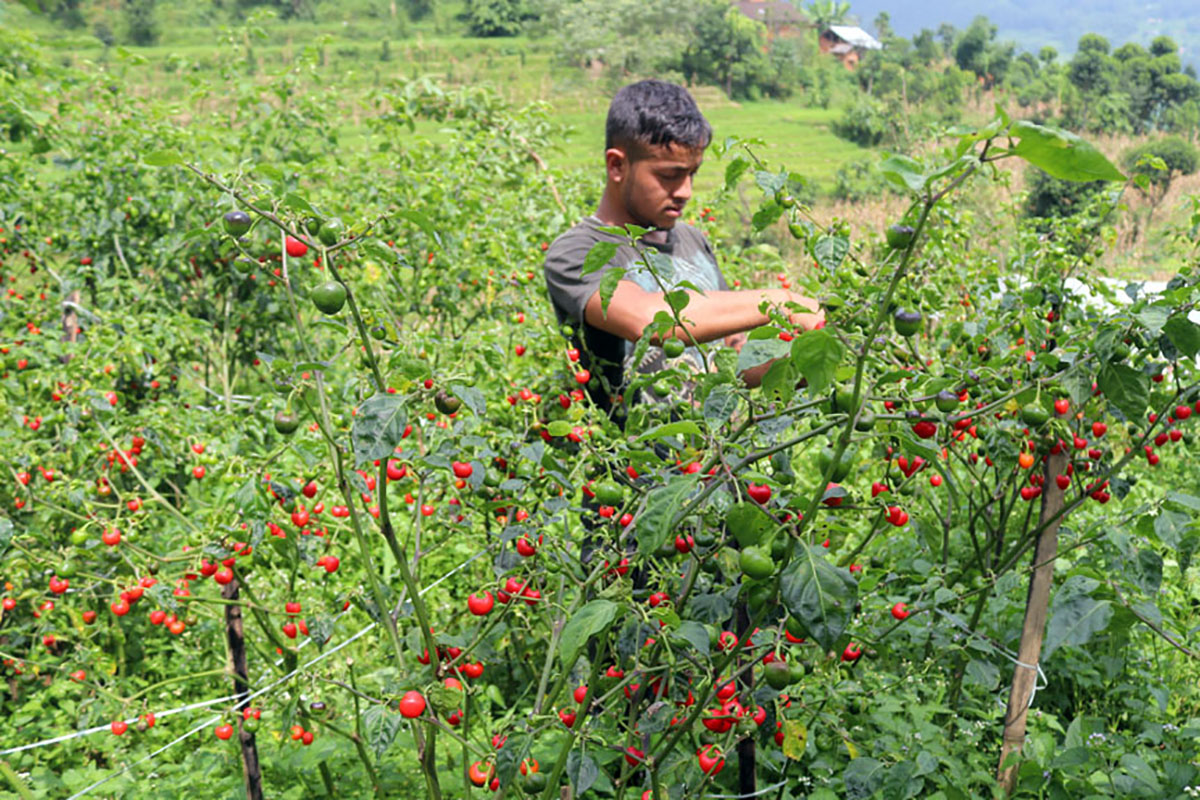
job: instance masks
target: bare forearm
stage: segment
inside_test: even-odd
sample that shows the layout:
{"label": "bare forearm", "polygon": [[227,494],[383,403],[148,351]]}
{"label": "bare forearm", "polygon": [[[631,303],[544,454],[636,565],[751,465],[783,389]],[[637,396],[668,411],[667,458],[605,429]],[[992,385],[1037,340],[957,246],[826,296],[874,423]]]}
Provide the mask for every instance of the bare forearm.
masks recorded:
{"label": "bare forearm", "polygon": [[748,368],[739,374],[747,388],[758,388],[761,384],[767,372],[777,359],[771,359],[771,360],[757,366]]}
{"label": "bare forearm", "polygon": [[[768,317],[759,310],[759,305],[765,300],[773,304],[785,302],[789,296],[780,290],[767,289],[755,291],[715,291],[704,294],[689,292],[691,300],[681,314],[684,324],[676,327],[665,338],[675,337],[687,342],[694,341],[704,343],[724,338],[766,324]],[[659,336],[651,338],[651,344],[657,345],[661,343]],[[665,311],[666,303],[661,294],[655,294],[654,298],[662,300]]]}

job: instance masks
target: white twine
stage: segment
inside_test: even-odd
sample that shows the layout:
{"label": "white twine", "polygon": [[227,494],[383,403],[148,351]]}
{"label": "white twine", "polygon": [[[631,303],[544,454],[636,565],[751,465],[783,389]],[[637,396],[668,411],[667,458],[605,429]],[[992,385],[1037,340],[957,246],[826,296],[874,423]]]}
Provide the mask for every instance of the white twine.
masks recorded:
{"label": "white twine", "polygon": [[[235,700],[244,704],[285,682],[304,670],[344,648],[377,626],[378,622],[372,622],[345,641],[263,688],[248,695],[229,695],[155,713],[156,719]],[[220,719],[216,715],[161,748],[94,783],[67,799],[74,800],[138,765],[158,755]],[[2,756],[56,744],[111,729],[111,723],[0,751]],[[421,596],[490,551],[489,548],[482,550],[418,592]],[[312,637],[308,637],[297,646],[297,650],[312,641]],[[334,617],[334,623],[348,613],[348,609]],[[124,720],[128,724],[135,724],[139,717]],[[281,664],[283,658],[274,663]]]}
{"label": "white twine", "polygon": [[[68,800],[75,800],[113,779],[186,739],[220,719],[220,716],[215,716],[187,732],[158,750],[110,774],[71,796]],[[378,623],[371,622],[357,633],[337,646],[311,660],[270,684],[245,697],[243,702],[248,702],[287,681],[304,670],[339,651],[374,628]]]}
{"label": "white twine", "polygon": [[[934,609],[966,633],[983,641],[1017,666],[1027,669],[1036,671],[1041,682],[1040,687],[1036,681],[1032,687],[1026,709],[1031,708],[1037,693],[1039,689],[1044,689],[1048,687],[1048,679],[1040,664],[1028,664],[1019,660],[1018,655],[1005,647],[971,630],[957,618],[940,608]],[[1002,705],[1004,701],[998,697],[998,702]]]}
{"label": "white twine", "polygon": [[745,798],[751,798],[761,796],[778,788],[782,787],[788,783],[787,778],[775,784],[748,794],[738,794],[734,795],[718,794],[706,794],[705,796],[709,798],[721,798],[731,800],[742,800]]}

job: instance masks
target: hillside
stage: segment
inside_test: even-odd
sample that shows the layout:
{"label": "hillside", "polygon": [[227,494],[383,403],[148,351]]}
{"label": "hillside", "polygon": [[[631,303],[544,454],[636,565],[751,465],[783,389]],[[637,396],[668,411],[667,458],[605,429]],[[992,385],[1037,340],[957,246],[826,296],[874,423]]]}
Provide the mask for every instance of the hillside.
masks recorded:
{"label": "hillside", "polygon": [[1156,36],[1169,35],[1181,46],[1181,55],[1185,63],[1200,65],[1200,4],[1165,0],[1067,0],[1055,3],[1044,3],[1031,0],[978,0],[955,4],[933,4],[919,0],[856,0],[850,10],[869,31],[881,10],[890,14],[892,27],[899,35],[911,36],[924,28],[935,29],[947,22],[961,29],[968,25],[975,16],[984,15],[999,27],[999,38],[1014,40],[1020,48],[1036,53],[1044,45],[1054,46],[1063,56],[1072,54],[1080,36],[1090,32],[1099,33],[1115,44],[1131,41],[1146,45]]}

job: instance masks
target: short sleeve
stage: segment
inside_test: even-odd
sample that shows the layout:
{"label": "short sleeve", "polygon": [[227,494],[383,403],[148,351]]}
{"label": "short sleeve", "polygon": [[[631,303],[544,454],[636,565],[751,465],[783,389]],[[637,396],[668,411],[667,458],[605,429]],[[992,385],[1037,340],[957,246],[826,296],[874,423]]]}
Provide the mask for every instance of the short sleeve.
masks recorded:
{"label": "short sleeve", "polygon": [[585,306],[592,293],[600,286],[601,270],[584,276],[581,268],[591,245],[584,237],[573,235],[569,232],[555,240],[547,251],[544,266],[545,280],[553,303],[569,317],[579,322],[583,321]]}
{"label": "short sleeve", "polygon": [[602,238],[583,226],[578,226],[554,241],[546,252],[544,271],[547,287],[553,303],[568,317],[581,324],[585,322],[585,308],[592,295],[599,290],[603,277],[621,258],[620,250],[608,264],[595,271],[585,275],[583,271],[583,265],[590,250]]}

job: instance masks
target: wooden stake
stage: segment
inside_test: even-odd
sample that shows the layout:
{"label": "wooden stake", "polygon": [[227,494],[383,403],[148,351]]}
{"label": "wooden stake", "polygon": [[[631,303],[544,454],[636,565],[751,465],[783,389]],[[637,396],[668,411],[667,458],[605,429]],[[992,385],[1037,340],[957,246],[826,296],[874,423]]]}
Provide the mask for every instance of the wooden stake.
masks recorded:
{"label": "wooden stake", "polygon": [[[243,619],[240,605],[228,604],[225,608],[226,630],[234,681],[235,694],[243,697],[250,693],[247,669]],[[244,776],[247,800],[263,800],[261,774],[254,734],[244,729],[238,719],[237,724],[244,766]],[[240,582],[236,579],[222,587],[222,596],[228,600],[238,600]],[[240,699],[235,705],[235,709],[240,711],[245,705],[245,701]]]}
{"label": "wooden stake", "polygon": [[1018,656],[1019,663],[1015,668],[1004,725],[1002,748],[997,773],[997,780],[1009,795],[1015,790],[1019,764],[1018,759],[1006,767],[1005,762],[1013,752],[1019,756],[1025,740],[1028,707],[1037,681],[1037,668],[1044,636],[1057,549],[1059,520],[1046,524],[1062,510],[1065,494],[1057,487],[1056,477],[1064,472],[1068,460],[1065,450],[1048,457],[1044,474],[1042,501],[1038,523],[1042,531],[1038,539],[1033,558],[1034,570],[1031,578]]}

